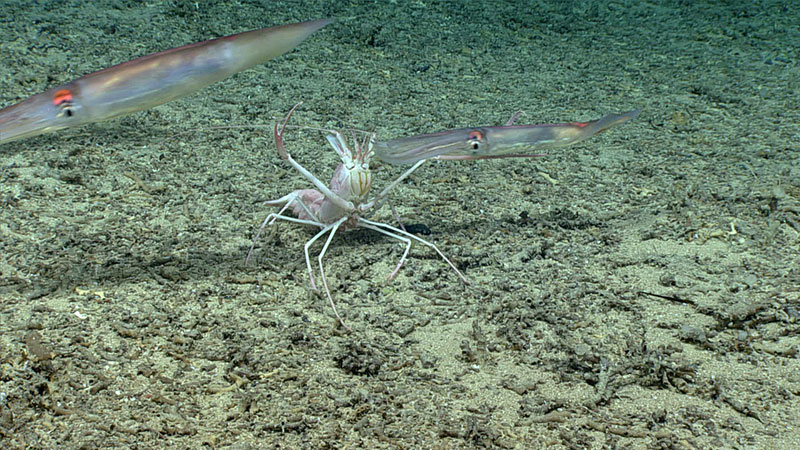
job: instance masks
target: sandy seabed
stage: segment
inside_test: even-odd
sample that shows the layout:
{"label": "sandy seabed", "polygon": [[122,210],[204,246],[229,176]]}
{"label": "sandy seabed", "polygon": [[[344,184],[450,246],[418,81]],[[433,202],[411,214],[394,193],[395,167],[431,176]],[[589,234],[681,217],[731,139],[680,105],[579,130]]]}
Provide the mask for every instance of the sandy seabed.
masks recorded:
{"label": "sandy seabed", "polygon": [[[2,448],[800,448],[800,337],[800,185],[799,82],[800,17],[783,2],[765,1],[739,7],[720,2],[466,2],[407,2],[248,2],[39,2],[5,1],[0,7],[0,107],[87,73],[160,50],[250,29],[324,17],[340,18],[290,53],[181,100],[124,118],[5,144],[0,149],[0,442]],[[275,151],[271,126],[300,100],[294,124],[328,128],[374,130],[384,139],[466,126],[503,124],[514,111],[522,110],[521,123],[584,121],[642,106],[642,116],[576,146],[551,151],[547,158],[427,163],[390,196],[400,216],[442,250],[472,282],[466,286],[432,250],[417,244],[396,279],[387,283],[404,245],[364,229],[336,236],[324,262],[336,306],[353,332],[339,326],[325,297],[311,291],[302,251],[314,229],[284,223],[260,238],[250,265],[243,264],[255,231],[269,211],[261,202],[309,185]],[[323,179],[329,179],[338,159],[318,131],[289,129],[285,141],[294,157]],[[378,189],[400,174],[404,168],[374,164]],[[374,217],[390,223],[393,217],[386,207]],[[227,125],[261,125],[246,129],[216,128]]]}

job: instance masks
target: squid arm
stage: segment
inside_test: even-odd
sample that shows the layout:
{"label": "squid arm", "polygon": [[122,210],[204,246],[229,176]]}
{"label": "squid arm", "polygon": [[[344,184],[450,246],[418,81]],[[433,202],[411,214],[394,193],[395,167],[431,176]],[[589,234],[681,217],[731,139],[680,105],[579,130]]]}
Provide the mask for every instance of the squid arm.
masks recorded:
{"label": "squid arm", "polygon": [[329,18],[255,30],[188,45],[148,55],[89,74],[65,84],[48,90],[0,111],[0,144],[24,138],[121,116],[156,106],[189,94],[246,69],[265,62],[291,50],[316,31],[330,23]]}
{"label": "squid arm", "polygon": [[376,142],[373,149],[380,160],[392,164],[411,164],[424,159],[434,158],[446,160],[465,160],[516,157],[536,157],[545,155],[538,153],[527,153],[532,151],[567,146],[587,139],[605,130],[634,118],[641,112],[641,108],[621,114],[611,114],[594,121],[553,124],[525,125],[512,125],[516,118],[516,114],[503,126],[464,128]]}

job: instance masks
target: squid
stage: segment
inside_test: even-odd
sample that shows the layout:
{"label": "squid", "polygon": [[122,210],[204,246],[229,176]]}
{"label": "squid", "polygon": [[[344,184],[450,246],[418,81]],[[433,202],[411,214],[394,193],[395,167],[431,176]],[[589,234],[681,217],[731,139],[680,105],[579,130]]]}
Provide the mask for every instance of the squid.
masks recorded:
{"label": "squid", "polygon": [[608,115],[594,121],[553,124],[523,125],[512,125],[519,114],[514,114],[504,126],[490,126],[454,129],[430,134],[425,134],[375,142],[373,150],[378,159],[386,163],[409,165],[419,161],[429,159],[452,160],[465,160],[519,157],[539,157],[545,154],[527,152],[548,148],[556,148],[578,143],[612,127],[637,117],[642,112],[640,108],[625,113]]}
{"label": "squid", "polygon": [[148,55],[89,74],[0,110],[0,144],[122,116],[157,106],[195,92],[211,84],[229,77],[234,74],[277,57],[293,49],[316,31],[330,23],[330,18],[255,30],[192,44]]}

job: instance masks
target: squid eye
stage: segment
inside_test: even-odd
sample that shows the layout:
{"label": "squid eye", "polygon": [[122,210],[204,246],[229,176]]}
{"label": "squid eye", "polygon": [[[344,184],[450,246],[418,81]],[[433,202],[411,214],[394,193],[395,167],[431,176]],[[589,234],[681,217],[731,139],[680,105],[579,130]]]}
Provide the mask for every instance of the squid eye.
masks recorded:
{"label": "squid eye", "polygon": [[477,150],[480,148],[483,137],[482,133],[478,131],[471,131],[468,136],[468,142],[470,146],[473,150]]}
{"label": "squid eye", "polygon": [[74,113],[72,108],[73,104],[73,92],[67,89],[63,89],[54,93],[52,100],[53,105],[61,109],[60,115],[64,115],[67,117],[72,117]]}

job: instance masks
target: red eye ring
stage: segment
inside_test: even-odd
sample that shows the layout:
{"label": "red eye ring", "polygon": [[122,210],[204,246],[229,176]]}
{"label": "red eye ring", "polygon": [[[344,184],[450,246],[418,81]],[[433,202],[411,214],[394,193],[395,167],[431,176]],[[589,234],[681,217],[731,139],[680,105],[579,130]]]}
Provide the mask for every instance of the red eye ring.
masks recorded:
{"label": "red eye ring", "polygon": [[73,99],[73,93],[68,89],[61,89],[53,94],[52,102],[54,106],[59,106],[65,103],[71,103]]}

